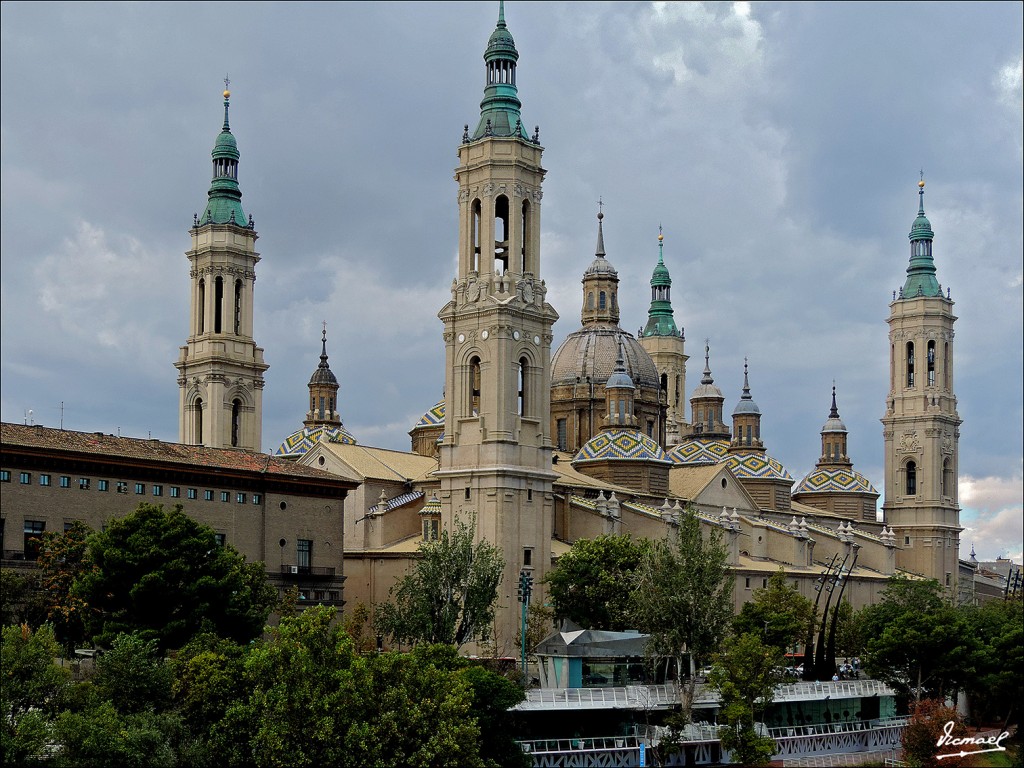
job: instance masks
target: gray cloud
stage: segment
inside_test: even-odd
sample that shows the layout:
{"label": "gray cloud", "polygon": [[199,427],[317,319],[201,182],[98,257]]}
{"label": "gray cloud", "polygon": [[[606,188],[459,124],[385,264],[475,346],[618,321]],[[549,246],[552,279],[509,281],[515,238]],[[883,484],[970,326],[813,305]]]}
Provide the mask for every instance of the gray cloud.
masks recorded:
{"label": "gray cloud", "polygon": [[[769,450],[799,478],[816,460],[834,378],[856,466],[880,486],[888,304],[904,277],[919,168],[924,168],[940,280],[958,303],[956,390],[962,417],[961,470],[970,477],[1007,479],[1019,472],[1021,407],[1022,228],[1021,7],[1017,4],[682,4],[509,2],[505,11],[521,55],[518,78],[526,124],[540,125],[547,169],[542,225],[543,273],[557,311],[556,343],[579,326],[580,276],[594,254],[596,200],[605,199],[607,256],[620,272],[623,327],[634,332],[645,320],[658,225],[663,224],[677,320],[687,331],[691,386],[700,374],[703,338],[711,338],[714,378],[734,405],[746,356]],[[347,427],[364,443],[406,449],[408,429],[442,394],[443,350],[436,312],[447,301],[456,248],[455,153],[464,122],[473,123],[482,93],[482,52],[496,15],[491,4],[0,4],[2,235],[0,406],[3,420],[20,421],[30,407],[45,424],[57,424],[63,401],[66,427],[177,438],[176,355],[187,334],[187,227],[205,202],[210,148],[221,123],[220,77],[232,74],[232,124],[241,152],[242,203],[259,230],[256,337],[271,364],[264,404],[264,448],[271,449],[301,422],[309,374],[317,363],[320,321],[329,322],[331,363],[342,385],[341,411]]]}

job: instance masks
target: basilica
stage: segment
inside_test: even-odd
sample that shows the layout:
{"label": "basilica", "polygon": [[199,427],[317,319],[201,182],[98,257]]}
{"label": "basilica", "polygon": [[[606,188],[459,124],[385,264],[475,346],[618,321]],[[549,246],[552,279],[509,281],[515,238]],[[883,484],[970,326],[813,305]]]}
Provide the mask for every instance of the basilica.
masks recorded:
{"label": "basilica", "polygon": [[[808,476],[796,480],[772,454],[746,365],[739,402],[729,404],[715,382],[713,350],[708,342],[697,351],[688,389],[686,339],[673,307],[662,234],[651,274],[648,320],[635,336],[620,326],[620,302],[645,302],[647,297],[620,295],[618,272],[604,246],[604,216],[597,211],[594,259],[582,267],[578,320],[563,306],[563,321],[579,326],[552,350],[556,309],[548,302],[542,251],[543,147],[524,121],[516,75],[519,55],[502,10],[484,50],[485,85],[478,121],[466,127],[457,150],[458,264],[448,301],[438,309],[438,351],[446,359],[443,397],[410,426],[409,452],[366,446],[343,425],[346,404],[329,361],[326,326],[306,392],[295,392],[296,431],[281,437],[274,461],[293,465],[306,481],[335,478],[343,503],[318,516],[310,511],[288,531],[285,500],[275,512],[274,547],[254,543],[252,557],[287,549],[302,541],[292,573],[304,599],[318,600],[317,574],[329,570],[336,590],[344,579],[344,605],[378,605],[408,568],[421,544],[462,519],[501,550],[505,564],[493,637],[498,654],[514,655],[520,614],[515,592],[522,571],[532,574],[541,601],[544,575],[575,540],[614,532],[655,539],[671,535],[685,508],[695,510],[706,532],[718,531],[727,549],[737,608],[779,570],[811,600],[828,563],[839,563],[846,596],[856,607],[875,601],[894,572],[935,579],[952,592],[963,591],[959,560],[958,452],[959,424],[954,387],[954,303],[938,284],[921,180],[905,282],[889,303],[889,388],[880,410],[884,440],[884,498],[853,466],[836,388],[821,394],[820,458]],[[223,125],[214,143],[208,203],[191,227],[189,333],[178,358],[179,444],[251,455],[262,446],[263,349],[253,339],[257,231],[240,204],[239,151],[229,123],[230,92],[223,91]]]}

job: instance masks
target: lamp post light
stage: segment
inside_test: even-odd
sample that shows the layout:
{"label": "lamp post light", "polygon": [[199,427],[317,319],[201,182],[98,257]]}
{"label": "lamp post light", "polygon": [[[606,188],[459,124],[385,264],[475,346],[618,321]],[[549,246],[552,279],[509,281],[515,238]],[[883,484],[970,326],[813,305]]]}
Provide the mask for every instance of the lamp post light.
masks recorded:
{"label": "lamp post light", "polygon": [[527,661],[527,636],[528,608],[532,592],[533,576],[529,570],[523,568],[520,572],[517,592],[519,601],[521,605],[521,659],[524,681],[528,684]]}

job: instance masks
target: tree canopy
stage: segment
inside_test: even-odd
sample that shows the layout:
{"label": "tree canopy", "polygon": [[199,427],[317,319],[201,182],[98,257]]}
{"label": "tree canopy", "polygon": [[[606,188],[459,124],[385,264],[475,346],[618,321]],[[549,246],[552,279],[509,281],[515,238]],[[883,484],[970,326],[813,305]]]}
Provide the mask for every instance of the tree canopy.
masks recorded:
{"label": "tree canopy", "polygon": [[763,720],[763,714],[772,701],[775,689],[782,681],[781,665],[784,659],[784,651],[773,644],[763,642],[757,632],[730,636],[718,656],[710,676],[710,684],[719,691],[722,703],[719,717],[726,727],[720,732],[722,747],[732,753],[732,761],[744,765],[766,765],[776,748],[772,739],[757,733],[755,723]]}
{"label": "tree canopy", "polygon": [[784,653],[802,641],[812,617],[813,603],[801,595],[797,588],[787,583],[784,570],[781,568],[768,579],[767,587],[754,590],[751,601],[744,604],[740,612],[733,620],[733,631],[739,635],[746,633],[757,634],[766,644],[779,649]]}
{"label": "tree canopy", "polygon": [[378,606],[375,627],[396,642],[421,643],[444,643],[459,647],[473,639],[486,637],[494,616],[494,603],[504,567],[504,559],[497,547],[485,540],[475,542],[472,527],[457,519],[453,530],[445,529],[437,540],[421,543],[419,557],[413,564],[410,571],[391,588],[390,601]]}
{"label": "tree canopy", "polygon": [[974,678],[980,643],[972,632],[964,610],[943,601],[941,588],[936,581],[911,580],[898,575],[892,577],[881,601],[862,610],[860,614],[864,636],[868,638],[864,663],[865,668],[870,675],[887,683],[904,696],[915,699],[954,696]]}
{"label": "tree canopy", "polygon": [[192,519],[178,505],[168,511],[161,506],[143,503],[125,518],[112,520],[104,531],[91,534],[88,543],[93,567],[75,581],[74,589],[97,613],[92,626],[100,644],[109,644],[117,633],[138,631],[144,639],[154,639],[161,650],[179,648],[200,631],[211,631],[242,643],[260,635],[277,596],[267,581],[260,563],[249,563],[232,547],[218,545],[214,531]]}
{"label": "tree canopy", "polygon": [[646,552],[638,569],[633,591],[633,609],[639,630],[650,634],[647,653],[654,657],[672,657],[676,659],[677,668],[682,675],[684,655],[689,654],[690,683],[682,693],[682,711],[689,714],[695,689],[695,671],[697,666],[710,659],[727,633],[732,614],[731,577],[727,565],[727,554],[717,530],[712,528],[706,539],[702,533],[700,519],[689,507],[680,517],[678,529],[671,531],[666,539],[655,541]]}
{"label": "tree canopy", "polygon": [[632,599],[632,583],[636,572],[650,546],[649,540],[631,538],[628,534],[620,535],[602,535],[592,539],[580,539],[563,555],[545,577],[556,621],[566,619],[583,628],[619,631],[635,627]]}

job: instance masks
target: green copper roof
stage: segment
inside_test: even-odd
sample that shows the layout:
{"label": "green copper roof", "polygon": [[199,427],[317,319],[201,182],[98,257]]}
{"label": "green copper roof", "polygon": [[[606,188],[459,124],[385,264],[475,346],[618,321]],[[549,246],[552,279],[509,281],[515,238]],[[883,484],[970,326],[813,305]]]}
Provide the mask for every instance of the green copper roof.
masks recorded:
{"label": "green copper roof", "polygon": [[911,256],[907,272],[907,278],[901,293],[901,298],[910,299],[920,296],[942,296],[941,288],[936,277],[936,270],[932,255],[932,245],[934,233],[924,211],[923,205],[924,183],[923,178],[919,183],[919,211],[908,236],[911,242]]}
{"label": "green copper roof", "polygon": [[481,104],[481,115],[477,127],[471,136],[471,141],[488,136],[510,137],[515,136],[527,140],[531,140],[521,121],[521,102],[518,97],[515,74],[518,55],[513,38],[505,23],[503,0],[500,0],[498,21],[495,30],[490,37],[483,57],[486,64],[486,81],[485,94]]}
{"label": "green copper roof", "polygon": [[656,336],[680,336],[679,332],[674,320],[670,297],[671,278],[663,260],[663,243],[664,237],[659,226],[659,257],[650,282],[652,293],[652,299],[649,310],[649,318],[642,333],[643,337]]}
{"label": "green copper roof", "polygon": [[208,203],[202,215],[196,222],[200,225],[210,223],[222,224],[231,222],[244,227],[247,223],[240,201],[242,196],[237,179],[238,160],[240,156],[235,138],[229,128],[229,107],[230,91],[224,90],[224,120],[221,133],[217,137],[211,154],[213,161],[213,178],[208,194]]}

